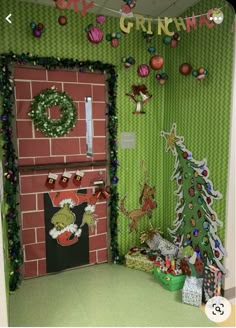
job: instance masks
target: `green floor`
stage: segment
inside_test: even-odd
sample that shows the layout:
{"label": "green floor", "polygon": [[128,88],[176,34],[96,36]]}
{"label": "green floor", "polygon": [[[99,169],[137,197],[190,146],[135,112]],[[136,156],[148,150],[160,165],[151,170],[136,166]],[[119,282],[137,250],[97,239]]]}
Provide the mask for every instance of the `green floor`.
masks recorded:
{"label": "green floor", "polygon": [[164,289],[154,278],[151,274],[127,268],[123,266],[110,264],[102,264],[73,270],[24,281],[21,286],[10,298],[10,305],[9,326],[29,326],[33,327],[52,326],[62,327],[81,326],[106,326],[146,327],[150,326],[155,327],[165,326],[176,327],[180,326],[197,327],[215,326],[198,307],[182,304],[181,299],[181,291],[171,292]]}

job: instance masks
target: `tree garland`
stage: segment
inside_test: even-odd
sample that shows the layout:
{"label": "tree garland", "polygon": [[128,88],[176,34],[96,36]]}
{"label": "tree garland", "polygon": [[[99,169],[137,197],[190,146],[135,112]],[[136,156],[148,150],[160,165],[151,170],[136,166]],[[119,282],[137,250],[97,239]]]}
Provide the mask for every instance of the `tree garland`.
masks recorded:
{"label": "tree garland", "polygon": [[[51,87],[53,88],[47,89],[35,97],[31,105],[29,115],[32,119],[37,130],[39,130],[49,137],[57,137],[62,136],[68,133],[76,125],[77,115],[77,111],[75,106],[71,97],[64,92],[59,92],[55,87]],[[50,119],[50,118],[47,112],[48,107],[49,108],[53,106],[60,106],[61,114],[60,119]]]}
{"label": "tree garland", "polygon": [[108,98],[107,109],[109,138],[110,163],[109,167],[111,187],[110,190],[111,195],[110,200],[110,222],[111,242],[110,246],[114,263],[121,263],[121,259],[119,255],[117,236],[118,237],[117,225],[119,196],[117,190],[117,185],[118,181],[117,174],[118,163],[117,144],[117,130],[118,122],[117,118],[116,101],[117,74],[113,65],[109,64],[104,64],[99,61],[82,61],[71,59],[63,59],[52,57],[45,57],[33,56],[29,53],[20,55],[12,53],[0,54],[0,80],[1,102],[1,113],[0,117],[2,141],[1,145],[2,149],[2,156],[4,172],[4,199],[8,208],[4,218],[7,222],[8,234],[8,248],[10,264],[10,279],[9,283],[11,291],[14,291],[18,286],[20,282],[20,268],[23,261],[23,254],[20,241],[19,232],[20,226],[18,221],[17,202],[16,195],[18,191],[18,175],[17,156],[13,145],[12,126],[12,120],[14,119],[13,110],[14,97],[13,86],[13,79],[12,74],[9,68],[11,64],[22,65],[26,64],[33,65],[39,65],[49,70],[59,68],[77,69],[80,71],[99,71],[103,73],[107,73]]}

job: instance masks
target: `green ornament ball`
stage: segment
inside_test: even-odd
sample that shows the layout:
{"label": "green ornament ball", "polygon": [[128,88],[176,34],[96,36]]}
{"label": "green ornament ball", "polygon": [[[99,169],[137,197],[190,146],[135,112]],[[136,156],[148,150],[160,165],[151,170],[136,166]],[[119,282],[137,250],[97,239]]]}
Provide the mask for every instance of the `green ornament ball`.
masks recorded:
{"label": "green ornament ball", "polygon": [[112,37],[111,34],[107,34],[106,36],[106,40],[109,41],[111,41]]}
{"label": "green ornament ball", "polygon": [[193,70],[192,72],[192,76],[197,77],[198,75],[198,71],[197,70]]}
{"label": "green ornament ball", "polygon": [[171,43],[172,39],[171,37],[166,35],[166,36],[163,37],[163,42],[165,45],[169,45]]}

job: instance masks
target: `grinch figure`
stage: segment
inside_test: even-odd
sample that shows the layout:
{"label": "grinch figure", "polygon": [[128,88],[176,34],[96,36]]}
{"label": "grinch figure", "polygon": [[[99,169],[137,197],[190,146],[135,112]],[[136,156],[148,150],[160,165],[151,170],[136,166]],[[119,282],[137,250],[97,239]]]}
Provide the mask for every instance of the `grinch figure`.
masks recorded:
{"label": "grinch figure", "polygon": [[76,218],[75,214],[71,211],[70,207],[73,207],[73,203],[63,202],[62,203],[61,205],[62,207],[58,212],[54,214],[51,220],[51,221],[54,225],[54,228],[49,231],[50,236],[54,239],[56,239],[58,243],[62,246],[69,246],[74,244],[79,241],[78,240],[81,235],[82,231],[74,222],[75,222]]}

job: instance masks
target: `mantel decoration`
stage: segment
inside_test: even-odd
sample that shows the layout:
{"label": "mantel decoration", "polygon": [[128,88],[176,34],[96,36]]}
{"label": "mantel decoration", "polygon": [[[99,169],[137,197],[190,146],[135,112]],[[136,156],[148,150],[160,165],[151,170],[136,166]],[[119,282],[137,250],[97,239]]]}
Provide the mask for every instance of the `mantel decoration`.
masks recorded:
{"label": "mantel decoration", "polygon": [[77,69],[80,71],[95,71],[107,74],[107,87],[108,93],[107,110],[109,135],[110,169],[110,179],[111,183],[109,192],[110,194],[110,218],[111,248],[113,263],[121,263],[118,249],[117,232],[118,204],[119,198],[117,190],[118,177],[117,176],[118,161],[117,156],[117,119],[116,98],[117,76],[114,65],[109,64],[105,64],[99,61],[82,61],[69,58],[41,57],[27,53],[17,54],[12,52],[0,54],[0,80],[1,102],[1,112],[0,116],[1,130],[1,146],[4,175],[4,198],[7,208],[4,218],[7,222],[8,236],[8,249],[10,270],[9,283],[10,291],[14,291],[20,283],[21,277],[20,269],[23,262],[23,254],[20,241],[19,231],[20,227],[18,217],[17,193],[19,188],[18,183],[18,172],[17,157],[13,141],[13,118],[14,92],[12,72],[10,68],[11,65],[22,65],[26,64],[34,66],[39,65],[49,70],[58,68]]}
{"label": "mantel decoration", "polygon": [[[77,111],[72,99],[69,95],[64,92],[59,91],[54,87],[45,90],[35,97],[31,105],[29,115],[32,119],[37,130],[39,130],[47,136],[50,137],[57,137],[62,136],[66,134],[75,127],[77,119]],[[53,106],[59,106],[61,113],[60,119],[50,119],[50,118],[47,112],[48,107],[49,108]]]}

